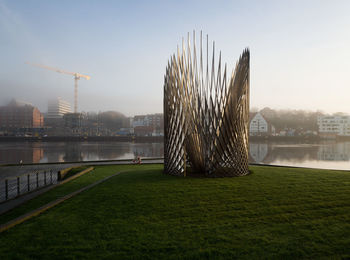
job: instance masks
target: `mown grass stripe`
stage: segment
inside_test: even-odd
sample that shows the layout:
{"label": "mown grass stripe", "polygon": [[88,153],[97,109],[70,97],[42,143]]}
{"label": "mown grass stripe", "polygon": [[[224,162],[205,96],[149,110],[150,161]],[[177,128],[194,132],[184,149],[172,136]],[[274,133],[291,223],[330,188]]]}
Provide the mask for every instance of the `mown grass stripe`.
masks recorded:
{"label": "mown grass stripe", "polygon": [[[11,199],[7,201],[2,202],[3,205],[5,205],[3,209],[0,210],[0,215],[4,214],[13,209],[20,206],[29,200],[33,199],[40,195],[49,191],[59,186],[75,179],[87,173],[92,171],[95,167],[90,167],[58,183],[46,186],[40,188],[24,194],[19,197]],[[64,169],[64,170],[68,170],[73,168],[72,167]]]}
{"label": "mown grass stripe", "polygon": [[[0,233],[25,221],[44,212],[49,209],[63,202],[68,199],[73,197],[78,194],[95,186],[121,173],[122,172],[117,173],[95,182],[76,191],[62,197],[43,206],[30,212],[19,217],[4,224],[0,226]],[[72,179],[74,179],[87,172],[92,170],[93,168],[94,167],[90,167],[90,168],[80,173],[79,172],[79,176],[73,176],[69,179],[65,180],[64,183]],[[59,184],[63,184],[63,181],[62,183]]]}

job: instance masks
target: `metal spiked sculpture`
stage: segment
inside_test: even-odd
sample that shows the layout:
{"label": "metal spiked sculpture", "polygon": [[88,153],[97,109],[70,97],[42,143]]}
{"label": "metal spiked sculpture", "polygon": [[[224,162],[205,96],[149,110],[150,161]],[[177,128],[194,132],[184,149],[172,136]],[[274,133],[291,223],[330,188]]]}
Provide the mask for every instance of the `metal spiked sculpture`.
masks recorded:
{"label": "metal spiked sculpture", "polygon": [[165,133],[164,146],[164,171],[169,174],[176,175],[186,175],[186,164],[190,165],[195,172],[208,176],[216,177],[221,176],[242,176],[248,174],[248,129],[249,107],[249,62],[250,56],[248,48],[244,50],[230,77],[227,73],[226,64],[222,67],[220,51],[217,69],[215,67],[215,45],[213,41],[213,55],[209,57],[208,37],[207,35],[205,56],[203,58],[202,31],[200,37],[200,50],[197,55],[195,33],[193,33],[193,49],[191,50],[190,38],[188,34],[187,48],[182,41],[182,52],[177,48],[177,53],[170,57],[166,70],[164,88],[164,129]]}

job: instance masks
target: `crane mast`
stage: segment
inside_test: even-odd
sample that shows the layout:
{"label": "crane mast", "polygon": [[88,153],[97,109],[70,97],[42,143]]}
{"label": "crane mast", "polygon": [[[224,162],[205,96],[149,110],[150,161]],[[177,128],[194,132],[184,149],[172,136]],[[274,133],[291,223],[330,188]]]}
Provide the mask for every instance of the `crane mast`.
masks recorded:
{"label": "crane mast", "polygon": [[75,75],[74,77],[75,81],[74,88],[74,113],[77,113],[78,109],[77,110],[78,106],[78,81],[80,78],[79,76]]}
{"label": "crane mast", "polygon": [[43,65],[39,64],[35,64],[27,62],[26,63],[26,64],[41,68],[65,74],[72,75],[74,76],[74,113],[77,113],[78,111],[78,81],[80,78],[84,78],[87,80],[91,79],[90,78],[90,76],[84,75],[79,73],[66,71],[59,69]]}

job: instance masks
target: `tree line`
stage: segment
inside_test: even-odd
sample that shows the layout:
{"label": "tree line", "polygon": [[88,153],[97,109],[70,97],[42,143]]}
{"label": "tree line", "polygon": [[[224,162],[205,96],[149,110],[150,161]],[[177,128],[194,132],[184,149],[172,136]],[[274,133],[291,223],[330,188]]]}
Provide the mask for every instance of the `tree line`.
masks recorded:
{"label": "tree line", "polygon": [[278,130],[289,128],[300,130],[306,130],[317,131],[318,129],[317,120],[318,116],[325,115],[325,113],[318,111],[295,110],[287,109],[276,110],[266,107],[259,111],[268,122],[270,123]]}

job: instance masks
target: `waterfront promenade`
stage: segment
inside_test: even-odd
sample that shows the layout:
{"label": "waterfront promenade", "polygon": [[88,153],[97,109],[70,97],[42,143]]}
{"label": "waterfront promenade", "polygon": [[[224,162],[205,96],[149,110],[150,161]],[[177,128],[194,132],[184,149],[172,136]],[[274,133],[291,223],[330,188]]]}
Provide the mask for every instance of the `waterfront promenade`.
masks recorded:
{"label": "waterfront promenade", "polygon": [[[56,172],[66,168],[82,165],[103,165],[126,164],[133,164],[133,159],[129,159],[117,160],[83,161],[75,162],[53,163],[26,164],[20,165],[6,165],[0,166],[0,183],[6,179],[11,178],[25,174],[41,171],[48,170],[52,170]],[[163,158],[149,158],[143,159],[142,157],[142,164],[149,163],[163,163]]]}

